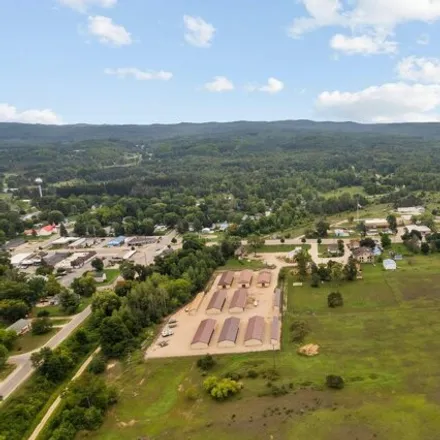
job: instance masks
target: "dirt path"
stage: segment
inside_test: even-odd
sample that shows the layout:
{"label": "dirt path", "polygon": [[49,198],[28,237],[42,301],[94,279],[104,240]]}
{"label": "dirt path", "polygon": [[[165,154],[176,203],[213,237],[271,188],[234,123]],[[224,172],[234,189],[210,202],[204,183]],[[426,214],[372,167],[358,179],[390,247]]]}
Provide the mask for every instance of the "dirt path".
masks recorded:
{"label": "dirt path", "polygon": [[[30,436],[29,436],[28,440],[36,440],[48,421],[51,416],[61,403],[61,395],[59,395],[50,407],[46,413],[41,421]],[[88,366],[92,360],[94,355],[100,351],[100,348],[96,349],[86,360],[71,380],[74,380],[80,376],[85,370]]]}

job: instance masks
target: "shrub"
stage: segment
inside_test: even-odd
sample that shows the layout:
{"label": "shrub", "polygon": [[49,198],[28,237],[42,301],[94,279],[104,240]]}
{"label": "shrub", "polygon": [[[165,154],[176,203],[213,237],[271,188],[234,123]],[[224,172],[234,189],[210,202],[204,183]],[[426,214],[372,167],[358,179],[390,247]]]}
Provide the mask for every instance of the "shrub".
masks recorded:
{"label": "shrub", "polygon": [[38,310],[37,317],[46,317],[50,316],[50,312],[47,310],[40,310],[39,312]]}
{"label": "shrub", "polygon": [[271,388],[271,394],[275,397],[288,394],[289,391],[285,385],[278,386],[273,384]]}
{"label": "shrub", "polygon": [[281,238],[280,241],[281,243],[285,243],[285,239],[283,238]]}
{"label": "shrub", "polygon": [[297,320],[293,322],[292,323],[290,327],[292,341],[297,343],[301,343],[308,334],[310,331],[308,324],[304,321]]}
{"label": "shrub", "polygon": [[338,307],[342,307],[343,305],[343,298],[340,292],[333,292],[329,294],[327,299],[328,305],[328,307],[333,308]]}
{"label": "shrub", "polygon": [[343,389],[345,384],[343,379],[341,376],[333,375],[328,375],[326,378],[326,383],[327,387],[335,389]]}
{"label": "shrub", "polygon": [[224,374],[223,377],[226,378],[236,381],[239,381],[242,377],[243,376],[239,373],[233,372],[228,372]]}
{"label": "shrub", "polygon": [[227,378],[219,379],[215,376],[209,376],[203,383],[204,388],[210,395],[213,399],[218,400],[223,400],[237,393],[242,389],[243,385],[242,383]]}
{"label": "shrub", "polygon": [[263,371],[262,376],[269,381],[274,381],[278,379],[279,377],[280,376],[278,371],[272,368]]}
{"label": "shrub", "polygon": [[199,397],[199,393],[196,387],[192,386],[185,391],[185,396],[187,400],[192,401],[196,401]]}
{"label": "shrub", "polygon": [[49,318],[45,317],[41,318],[39,318],[35,319],[32,323],[32,334],[37,335],[41,335],[47,333],[52,329],[53,325]]}
{"label": "shrub", "polygon": [[213,368],[216,364],[216,362],[214,358],[209,354],[207,354],[201,358],[200,357],[197,361],[197,367],[201,369],[202,370],[207,371]]}
{"label": "shrub", "polygon": [[246,376],[249,378],[257,378],[259,374],[257,374],[259,373],[255,370],[252,369],[247,371]]}
{"label": "shrub", "polygon": [[106,368],[106,361],[103,355],[100,354],[96,354],[90,363],[88,367],[88,371],[94,374],[100,374],[104,372]]}
{"label": "shrub", "polygon": [[319,273],[313,273],[311,279],[311,287],[315,288],[319,287],[320,283],[321,280],[319,275],[317,274]]}

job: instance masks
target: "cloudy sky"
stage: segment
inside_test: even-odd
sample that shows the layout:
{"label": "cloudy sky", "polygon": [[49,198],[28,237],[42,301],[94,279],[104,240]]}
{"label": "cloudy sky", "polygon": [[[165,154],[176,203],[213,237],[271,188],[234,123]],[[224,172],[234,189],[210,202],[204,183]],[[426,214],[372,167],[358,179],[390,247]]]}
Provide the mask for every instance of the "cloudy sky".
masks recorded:
{"label": "cloudy sky", "polygon": [[169,123],[187,121],[275,120],[282,119],[351,120],[363,122],[420,121],[440,121],[440,50],[438,44],[440,33],[440,0],[170,0],[1,0],[0,8],[0,121],[47,123]]}

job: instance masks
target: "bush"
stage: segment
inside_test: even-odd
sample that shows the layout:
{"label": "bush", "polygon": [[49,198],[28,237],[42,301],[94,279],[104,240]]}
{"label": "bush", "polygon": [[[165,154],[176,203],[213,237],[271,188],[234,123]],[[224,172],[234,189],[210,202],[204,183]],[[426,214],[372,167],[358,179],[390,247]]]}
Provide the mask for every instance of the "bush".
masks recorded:
{"label": "bush", "polygon": [[41,310],[37,312],[37,317],[46,317],[50,316],[50,312],[47,310]]}
{"label": "bush", "polygon": [[326,383],[327,387],[335,389],[343,389],[345,384],[343,379],[341,376],[333,375],[328,375],[326,378]]}
{"label": "bush", "polygon": [[52,329],[53,325],[53,324],[49,318],[45,317],[41,318],[39,318],[35,319],[32,323],[32,334],[35,335],[41,335],[47,333]]}
{"label": "bush", "polygon": [[259,374],[257,374],[259,373],[255,370],[252,369],[247,371],[246,376],[249,378],[257,378]]}
{"label": "bush", "polygon": [[281,243],[285,243],[285,239],[283,238],[281,238],[280,241]]}
{"label": "bush", "polygon": [[265,370],[262,374],[263,378],[264,378],[271,382],[277,380],[279,377],[280,376],[278,371],[272,368]]}
{"label": "bush", "polygon": [[187,400],[192,401],[196,401],[199,397],[199,393],[196,387],[192,386],[185,391],[185,396]]}
{"label": "bush", "polygon": [[321,279],[318,273],[313,273],[311,279],[311,287],[315,288],[319,287]]}
{"label": "bush", "polygon": [[92,373],[97,375],[102,373],[105,371],[106,367],[106,360],[104,356],[100,354],[96,354],[93,358],[88,367],[88,371]]}
{"label": "bush", "polygon": [[293,342],[299,343],[303,342],[303,341],[310,331],[308,324],[304,321],[297,320],[297,321],[292,322],[291,326],[290,327],[291,334],[291,338]]}
{"label": "bush", "polygon": [[209,354],[208,354],[197,360],[197,367],[201,369],[202,370],[207,371],[213,368],[216,364],[216,362],[214,358]]}
{"label": "bush", "polygon": [[328,307],[333,308],[338,307],[342,307],[343,305],[343,298],[340,292],[333,292],[329,294],[327,299],[328,303]]}
{"label": "bush", "polygon": [[239,381],[242,377],[243,376],[239,373],[232,372],[228,372],[224,374],[223,377],[226,378],[236,381]]}
{"label": "bush", "polygon": [[213,399],[218,400],[223,400],[237,393],[242,389],[243,385],[242,383],[227,378],[219,379],[215,376],[209,376],[203,383],[204,388],[210,395]]}
{"label": "bush", "polygon": [[288,394],[289,391],[288,390],[286,386],[284,385],[279,386],[272,384],[271,389],[271,394],[275,397]]}

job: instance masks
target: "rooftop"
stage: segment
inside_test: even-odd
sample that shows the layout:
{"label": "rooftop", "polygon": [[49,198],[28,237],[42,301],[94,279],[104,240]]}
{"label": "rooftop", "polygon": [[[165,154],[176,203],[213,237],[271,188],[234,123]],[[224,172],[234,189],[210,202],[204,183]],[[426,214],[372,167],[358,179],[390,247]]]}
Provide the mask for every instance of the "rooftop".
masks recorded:
{"label": "rooftop", "polygon": [[248,320],[248,324],[247,326],[244,340],[247,341],[255,339],[256,340],[263,341],[264,335],[265,322],[263,317],[259,316],[254,316]]}
{"label": "rooftop", "polygon": [[208,305],[207,310],[212,309],[217,309],[221,310],[223,306],[226,299],[227,293],[227,291],[223,289],[216,291],[211,298],[211,299]]}
{"label": "rooftop", "polygon": [[247,301],[247,296],[248,294],[247,289],[242,288],[235,291],[230,304],[229,308],[233,308],[237,307],[242,308],[244,309],[246,305]]}
{"label": "rooftop", "polygon": [[216,320],[214,319],[206,319],[202,321],[201,322],[192,340],[192,344],[200,342],[203,343],[209,344],[213,332],[216,324]]}
{"label": "rooftop", "polygon": [[231,341],[235,342],[238,334],[239,329],[240,319],[235,317],[230,317],[225,320],[219,337],[218,342],[227,341]]}

